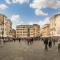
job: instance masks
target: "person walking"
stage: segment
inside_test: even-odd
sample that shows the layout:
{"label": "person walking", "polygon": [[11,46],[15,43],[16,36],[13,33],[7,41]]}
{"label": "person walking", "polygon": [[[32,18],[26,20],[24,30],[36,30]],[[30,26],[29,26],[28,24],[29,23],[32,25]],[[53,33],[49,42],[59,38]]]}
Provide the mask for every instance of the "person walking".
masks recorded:
{"label": "person walking", "polygon": [[14,37],[13,39],[14,43],[16,41]]}
{"label": "person walking", "polygon": [[33,39],[31,37],[29,41],[31,46],[32,42],[33,44]]}
{"label": "person walking", "polygon": [[60,37],[58,40],[58,50],[60,53]]}
{"label": "person walking", "polygon": [[49,45],[49,48],[53,47],[52,46],[52,42],[50,38],[48,45]]}
{"label": "person walking", "polygon": [[53,39],[53,45],[55,45],[55,39]]}
{"label": "person walking", "polygon": [[45,38],[44,42],[45,48],[45,50],[48,50],[48,38]]}
{"label": "person walking", "polygon": [[30,39],[28,37],[27,40],[28,46],[30,43]]}
{"label": "person walking", "polygon": [[19,44],[21,40],[21,39],[20,37],[19,40]]}

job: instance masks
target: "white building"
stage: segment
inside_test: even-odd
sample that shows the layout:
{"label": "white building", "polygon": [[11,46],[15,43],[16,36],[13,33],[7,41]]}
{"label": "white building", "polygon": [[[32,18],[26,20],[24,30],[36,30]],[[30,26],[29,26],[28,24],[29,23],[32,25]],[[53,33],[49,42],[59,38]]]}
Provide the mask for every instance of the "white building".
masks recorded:
{"label": "white building", "polygon": [[60,36],[60,14],[57,14],[53,16],[50,18],[50,27],[51,31],[50,29],[51,36]]}

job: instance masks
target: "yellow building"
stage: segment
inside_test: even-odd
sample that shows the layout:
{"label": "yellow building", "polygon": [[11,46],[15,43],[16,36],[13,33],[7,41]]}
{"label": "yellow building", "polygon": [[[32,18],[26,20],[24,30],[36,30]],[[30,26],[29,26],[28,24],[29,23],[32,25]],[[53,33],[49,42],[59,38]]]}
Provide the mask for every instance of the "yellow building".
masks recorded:
{"label": "yellow building", "polygon": [[19,37],[25,38],[28,37],[35,37],[39,36],[40,32],[39,34],[40,29],[39,31],[40,26],[36,24],[32,24],[34,25],[17,25],[16,28],[16,37],[20,38]]}
{"label": "yellow building", "polygon": [[50,24],[45,24],[42,29],[42,33],[41,31],[42,37],[49,37],[50,35]]}
{"label": "yellow building", "polygon": [[7,18],[5,15],[1,14],[0,15],[0,37],[10,37],[9,34],[9,33],[12,28],[12,22],[8,19]]}
{"label": "yellow building", "polygon": [[57,14],[53,16],[50,18],[50,29],[51,31],[50,32],[51,36],[60,36],[60,14]]}

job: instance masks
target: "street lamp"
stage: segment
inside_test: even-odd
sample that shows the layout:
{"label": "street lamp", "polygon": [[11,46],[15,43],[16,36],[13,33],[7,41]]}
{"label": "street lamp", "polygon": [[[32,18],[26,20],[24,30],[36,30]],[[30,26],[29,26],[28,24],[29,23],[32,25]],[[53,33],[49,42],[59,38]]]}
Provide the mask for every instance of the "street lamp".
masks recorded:
{"label": "street lamp", "polygon": [[30,37],[30,30],[28,26],[28,37]]}
{"label": "street lamp", "polygon": [[3,37],[4,31],[2,29],[2,39]]}

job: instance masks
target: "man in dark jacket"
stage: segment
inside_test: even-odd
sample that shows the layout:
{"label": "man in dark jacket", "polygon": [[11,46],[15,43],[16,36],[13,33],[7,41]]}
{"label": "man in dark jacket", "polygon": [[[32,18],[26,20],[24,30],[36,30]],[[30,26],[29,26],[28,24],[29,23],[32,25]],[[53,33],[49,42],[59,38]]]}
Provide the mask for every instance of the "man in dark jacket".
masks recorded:
{"label": "man in dark jacket", "polygon": [[48,48],[48,38],[45,38],[44,42],[45,46],[46,51]]}
{"label": "man in dark jacket", "polygon": [[49,43],[49,48],[53,47],[52,46],[52,42],[50,38]]}

